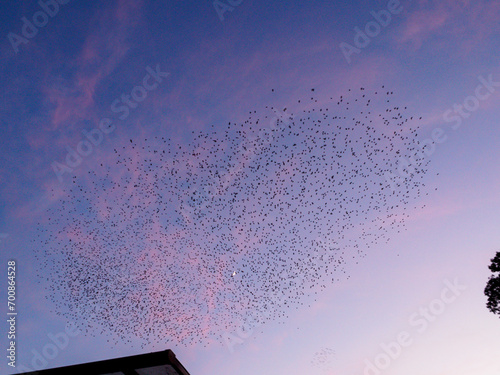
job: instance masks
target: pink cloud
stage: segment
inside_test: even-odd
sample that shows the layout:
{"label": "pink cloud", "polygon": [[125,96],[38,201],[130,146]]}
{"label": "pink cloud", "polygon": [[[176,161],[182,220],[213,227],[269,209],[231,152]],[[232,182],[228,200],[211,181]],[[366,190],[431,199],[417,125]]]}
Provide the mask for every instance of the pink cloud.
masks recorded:
{"label": "pink cloud", "polygon": [[447,20],[450,18],[450,12],[444,9],[440,9],[438,10],[424,10],[412,13],[407,20],[402,32],[397,37],[398,43],[411,43],[414,50],[418,50],[422,45],[424,41],[432,35],[439,29],[445,25]]}
{"label": "pink cloud", "polygon": [[[92,32],[87,36],[81,51],[77,57],[67,65],[76,69],[74,80],[70,83],[61,79],[54,81],[53,75],[47,78],[45,85],[42,89],[47,100],[54,108],[49,129],[54,130],[64,126],[65,122],[91,118],[95,117],[94,108],[96,91],[103,79],[113,72],[119,63],[126,55],[130,47],[127,39],[131,28],[139,22],[140,16],[141,1],[120,0],[115,8],[108,8],[99,13],[90,21]],[[103,34],[107,35],[103,38]]]}
{"label": "pink cloud", "polygon": [[500,13],[500,4],[496,2],[487,2],[483,1],[473,2],[466,0],[457,1],[453,0],[448,0],[435,3],[421,1],[415,5],[418,10],[409,10],[407,18],[403,22],[399,32],[395,34],[395,40],[402,46],[408,46],[414,52],[418,50],[433,37],[442,36],[443,40],[433,39],[434,47],[443,50],[452,50],[457,55],[467,55],[480,48],[495,31]]}

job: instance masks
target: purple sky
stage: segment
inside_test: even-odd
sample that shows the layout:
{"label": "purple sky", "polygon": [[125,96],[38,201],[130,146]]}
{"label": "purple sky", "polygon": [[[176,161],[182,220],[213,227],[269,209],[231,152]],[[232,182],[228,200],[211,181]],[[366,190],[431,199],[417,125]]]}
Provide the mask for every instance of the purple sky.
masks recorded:
{"label": "purple sky", "polygon": [[[17,263],[16,370],[3,357],[0,373],[9,374],[34,368],[33,358],[52,342],[48,335],[63,332],[71,316],[65,313],[75,297],[65,278],[100,264],[113,278],[127,270],[147,267],[151,281],[144,320],[127,324],[126,343],[104,320],[121,325],[115,314],[91,317],[85,306],[77,324],[89,324],[95,318],[95,328],[75,336],[51,358],[45,357],[44,369],[171,348],[191,374],[319,374],[494,375],[499,373],[500,320],[486,309],[483,291],[489,275],[488,264],[500,247],[499,108],[500,101],[499,32],[500,2],[489,1],[298,2],[219,1],[232,9],[219,15],[211,0],[199,3],[117,0],[89,3],[75,0],[62,4],[44,0],[6,4],[2,10],[1,79],[0,216],[1,265],[14,258]],[[175,221],[174,210],[183,212],[182,198],[169,202],[163,218],[140,224],[164,206],[137,193],[142,187],[155,188],[155,180],[176,163],[180,175],[188,176],[200,160],[231,171],[224,181],[237,193],[241,175],[244,197],[259,165],[265,168],[265,150],[241,150],[241,145],[287,109],[297,127],[299,119],[319,118],[328,106],[330,117],[359,114],[368,98],[380,146],[397,129],[410,143],[435,138],[427,148],[425,186],[405,204],[383,212],[405,223],[399,227],[379,222],[379,211],[372,208],[367,217],[350,220],[345,239],[327,236],[331,224],[313,214],[291,222],[313,221],[317,232],[307,237],[303,228],[298,237],[338,244],[343,252],[342,265],[301,299],[289,309],[262,288],[239,289],[249,281],[265,283],[274,270],[264,267],[267,248],[256,245],[273,224],[281,222],[280,210],[270,211],[269,219],[253,217],[247,212],[269,198],[261,191],[249,195],[241,221],[232,224],[221,210],[224,229],[206,237],[203,227],[209,218],[194,218],[173,230],[165,224]],[[177,248],[179,236],[194,243],[181,255],[192,260],[182,275],[171,275],[177,292],[152,276],[164,272],[166,263],[176,261],[168,249]],[[394,193],[381,168],[358,180],[371,182],[370,192],[386,202],[398,202],[405,192],[400,184]],[[154,314],[158,299],[178,293],[169,322],[181,328],[158,328],[145,345],[141,332],[152,327],[147,319],[168,319],[169,313]],[[183,300],[183,287],[195,285],[205,309],[217,311],[223,319],[211,319],[204,309],[193,312],[208,319],[189,321],[192,304]],[[261,315],[269,299],[276,303],[268,320],[251,332],[240,329],[239,315]],[[290,237],[275,235],[272,240],[282,240],[288,264],[306,264],[309,248],[292,256]],[[396,106],[405,118],[415,117],[402,125],[384,125],[379,114],[390,119],[398,113],[385,111]],[[283,136],[265,143],[266,150],[282,150],[295,137]],[[395,149],[406,147],[398,142],[384,161],[399,182]],[[219,275],[204,265],[195,248],[214,255],[209,264],[222,270]],[[258,296],[253,307],[236,303],[227,308],[231,296],[238,295],[248,303],[254,291]],[[226,230],[233,252],[222,255],[217,246]],[[130,177],[138,188],[104,189]],[[289,203],[285,190],[294,196],[298,185],[288,185],[275,197]],[[138,165],[152,156],[157,162],[146,175]],[[281,187],[276,170],[270,167],[266,181]],[[120,236],[107,237],[116,218],[120,218]],[[279,172],[292,172],[294,163],[308,159],[297,156]],[[297,137],[309,141],[318,136],[311,130]],[[368,246],[364,239],[385,235],[384,239]],[[337,134],[355,137],[357,130],[342,129]],[[290,270],[279,278],[297,282]],[[131,302],[129,293],[116,311]],[[204,150],[198,136],[211,141]],[[9,342],[5,333],[1,341],[6,349]],[[194,269],[201,269],[199,277],[191,278]],[[277,124],[287,130],[284,116]],[[217,184],[207,173],[205,183]],[[363,39],[358,30],[374,35]],[[154,152],[168,152],[163,160]],[[409,345],[391,344],[399,339]],[[362,155],[363,145],[353,150]],[[112,301],[101,305],[113,309]],[[383,353],[392,350],[394,359]],[[113,261],[104,257],[116,253]]]}

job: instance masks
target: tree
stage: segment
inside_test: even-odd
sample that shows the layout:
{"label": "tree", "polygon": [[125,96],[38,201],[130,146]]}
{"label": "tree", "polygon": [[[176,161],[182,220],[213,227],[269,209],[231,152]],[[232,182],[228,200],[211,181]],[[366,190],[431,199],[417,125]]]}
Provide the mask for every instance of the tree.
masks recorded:
{"label": "tree", "polygon": [[492,262],[489,267],[490,271],[494,273],[489,279],[486,286],[484,292],[488,299],[486,306],[492,313],[500,315],[500,252],[497,252],[496,256],[490,261]]}

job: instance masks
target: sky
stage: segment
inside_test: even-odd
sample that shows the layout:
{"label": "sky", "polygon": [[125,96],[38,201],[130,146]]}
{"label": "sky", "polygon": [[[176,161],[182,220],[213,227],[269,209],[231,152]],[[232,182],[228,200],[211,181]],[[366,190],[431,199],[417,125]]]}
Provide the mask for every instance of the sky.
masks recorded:
{"label": "sky", "polygon": [[[140,0],[81,1],[43,0],[2,4],[1,20],[0,185],[0,255],[6,274],[2,282],[5,323],[1,343],[14,357],[1,360],[0,373],[10,374],[171,349],[191,374],[462,375],[499,374],[500,320],[486,309],[485,286],[491,274],[487,267],[500,247],[500,150],[500,70],[499,3],[494,1],[358,1],[274,2],[234,0],[192,2]],[[15,262],[15,284],[14,315],[8,315],[8,262]]]}

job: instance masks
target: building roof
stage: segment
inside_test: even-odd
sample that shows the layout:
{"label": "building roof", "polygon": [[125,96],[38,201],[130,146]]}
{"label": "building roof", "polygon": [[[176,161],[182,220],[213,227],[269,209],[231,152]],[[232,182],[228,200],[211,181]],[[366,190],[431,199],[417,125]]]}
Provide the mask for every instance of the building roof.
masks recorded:
{"label": "building roof", "polygon": [[112,375],[190,375],[181,363],[177,359],[172,350],[169,349],[164,351],[119,358],[87,363],[30,372],[19,374],[22,375]]}

